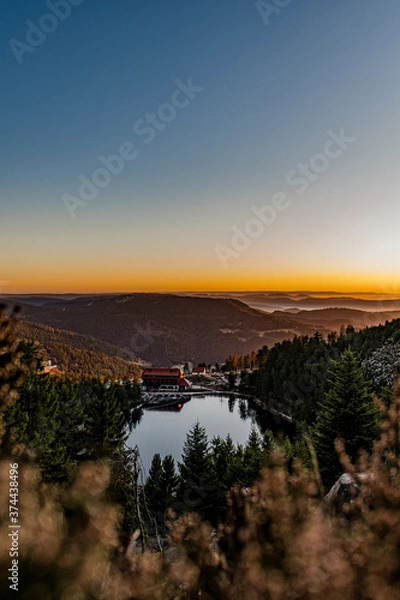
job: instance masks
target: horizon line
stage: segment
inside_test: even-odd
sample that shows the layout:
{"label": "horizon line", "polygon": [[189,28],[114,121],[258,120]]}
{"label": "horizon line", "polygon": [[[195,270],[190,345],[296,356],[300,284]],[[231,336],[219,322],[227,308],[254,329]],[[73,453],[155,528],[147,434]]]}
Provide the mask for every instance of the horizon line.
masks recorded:
{"label": "horizon line", "polygon": [[331,290],[325,290],[321,289],[313,290],[279,290],[271,289],[259,290],[255,289],[241,290],[230,290],[168,290],[116,291],[111,291],[65,292],[17,292],[0,292],[0,297],[27,296],[77,296],[100,295],[116,296],[121,295],[146,294],[172,295],[187,294],[257,294],[323,294],[360,295],[393,296],[398,296],[399,294],[371,291],[363,291],[357,290],[353,291]]}

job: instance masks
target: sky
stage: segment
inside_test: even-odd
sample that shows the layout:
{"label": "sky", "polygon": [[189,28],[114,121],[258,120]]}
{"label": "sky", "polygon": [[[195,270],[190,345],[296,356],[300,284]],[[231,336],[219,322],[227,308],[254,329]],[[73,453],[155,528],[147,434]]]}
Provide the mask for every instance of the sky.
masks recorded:
{"label": "sky", "polygon": [[0,27],[2,79],[1,107],[0,216],[0,293],[256,290],[318,290],[400,292],[398,261],[400,255],[398,171],[400,84],[400,38],[398,34],[400,3],[396,0],[275,0],[260,2],[245,0],[160,1],[92,0],[3,0]]}

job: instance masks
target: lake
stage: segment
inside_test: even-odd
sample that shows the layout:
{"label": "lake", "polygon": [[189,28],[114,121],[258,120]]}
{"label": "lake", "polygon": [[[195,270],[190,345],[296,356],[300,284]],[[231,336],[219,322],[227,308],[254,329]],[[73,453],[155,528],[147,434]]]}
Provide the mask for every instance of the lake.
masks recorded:
{"label": "lake", "polygon": [[248,400],[235,397],[206,395],[205,397],[194,397],[179,410],[144,410],[139,422],[135,425],[127,441],[128,446],[133,448],[137,445],[147,474],[154,454],[159,453],[163,459],[167,454],[171,454],[176,462],[181,461],[182,449],[188,432],[197,421],[206,429],[209,440],[218,435],[223,438],[230,434],[235,444],[244,444],[247,440],[253,425],[261,435],[268,428],[274,429],[274,424],[270,422],[271,418]]}

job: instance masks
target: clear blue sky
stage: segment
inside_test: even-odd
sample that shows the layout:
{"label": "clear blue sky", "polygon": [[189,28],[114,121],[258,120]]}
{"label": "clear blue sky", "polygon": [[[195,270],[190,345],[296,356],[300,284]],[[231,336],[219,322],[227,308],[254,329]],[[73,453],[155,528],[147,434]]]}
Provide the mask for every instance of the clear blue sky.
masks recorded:
{"label": "clear blue sky", "polygon": [[[79,6],[70,6],[70,15],[52,32],[31,51],[21,51],[19,65],[9,40],[25,43],[30,21],[37,25],[49,9],[43,1],[3,0],[0,29],[3,82],[1,98],[0,225],[0,291],[52,290],[57,291],[102,290],[308,287],[392,289],[397,285],[400,210],[398,176],[400,81],[399,0],[294,0],[265,25],[254,1],[245,0],[149,2],[84,0]],[[85,208],[77,208],[72,219],[62,198],[66,193],[77,197],[80,174],[89,178],[101,165],[97,156],[115,154],[123,141],[135,144],[138,156],[123,167]],[[356,139],[341,156],[332,160],[302,195],[284,181],[288,173],[324,150],[329,131],[341,132]],[[150,143],[132,131],[133,124],[171,100],[177,81],[188,82],[205,89],[158,132]],[[250,207],[266,205],[277,192],[285,192],[291,204],[242,251],[232,246],[233,226],[242,230],[253,216]],[[220,260],[228,248],[229,259]]]}

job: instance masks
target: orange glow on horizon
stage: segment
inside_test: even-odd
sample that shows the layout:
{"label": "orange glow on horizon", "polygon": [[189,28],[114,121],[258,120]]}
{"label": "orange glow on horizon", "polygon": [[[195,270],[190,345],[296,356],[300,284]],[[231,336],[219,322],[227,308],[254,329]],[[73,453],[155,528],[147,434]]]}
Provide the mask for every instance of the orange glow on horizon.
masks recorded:
{"label": "orange glow on horizon", "polygon": [[183,273],[177,276],[170,276],[166,273],[152,271],[150,275],[144,272],[132,274],[114,272],[103,272],[84,276],[75,272],[53,272],[42,275],[27,273],[17,281],[10,279],[1,281],[0,294],[26,294],[55,293],[59,294],[116,293],[136,293],[241,292],[261,292],[265,291],[276,292],[294,292],[303,291],[316,292],[371,293],[387,296],[400,296],[400,280],[392,274],[382,275],[362,274],[303,274],[295,273],[291,275],[286,273],[279,276],[257,276],[252,273],[221,276],[205,273],[204,268],[199,272]]}

